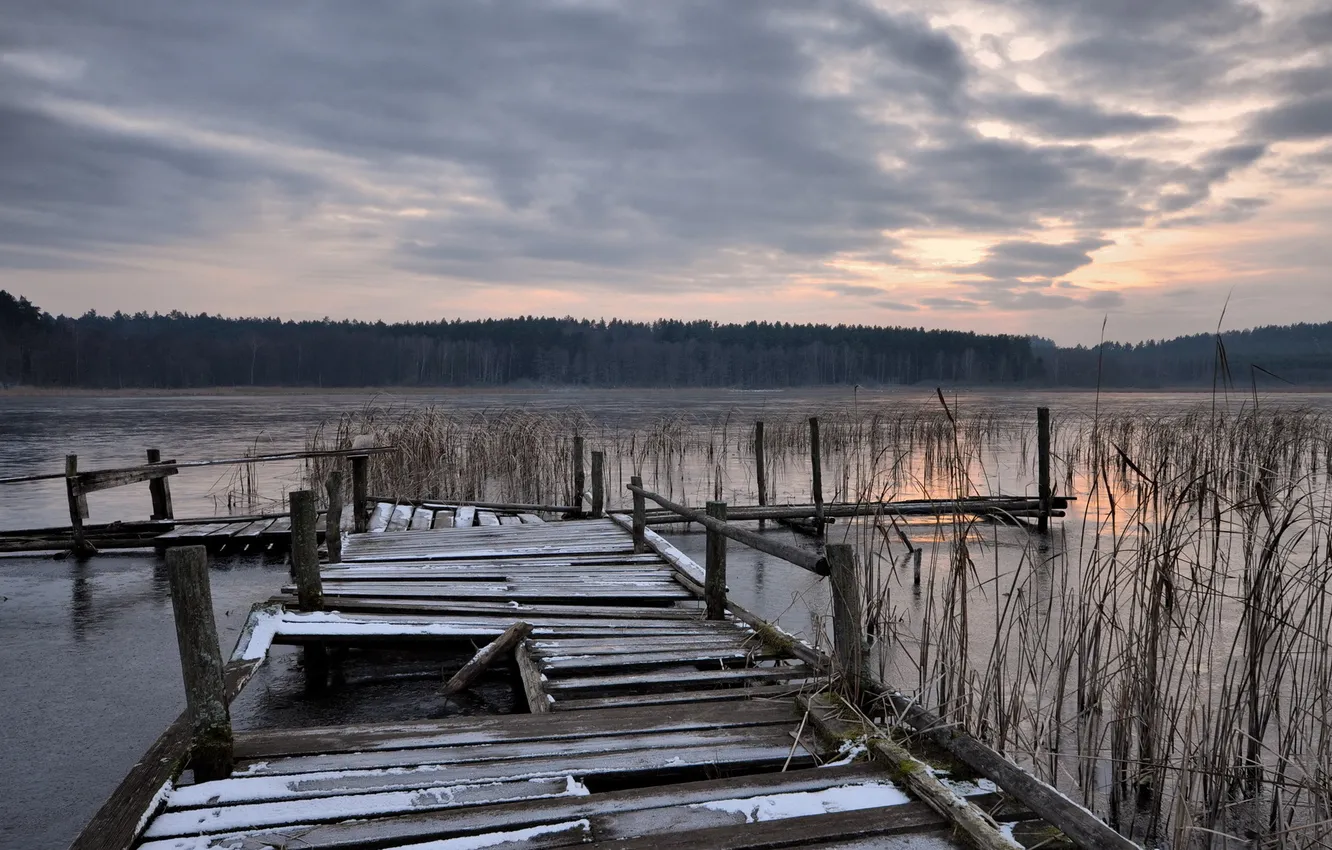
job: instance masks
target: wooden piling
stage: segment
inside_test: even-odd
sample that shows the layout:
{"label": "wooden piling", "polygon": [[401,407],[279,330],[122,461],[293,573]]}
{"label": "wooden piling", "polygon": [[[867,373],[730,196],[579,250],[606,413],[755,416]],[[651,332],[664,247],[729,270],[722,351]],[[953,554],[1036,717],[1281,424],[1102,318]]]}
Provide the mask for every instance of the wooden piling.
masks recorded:
{"label": "wooden piling", "polygon": [[[767,498],[766,465],[765,456],[764,422],[760,420],[755,423],[754,436],[754,451],[756,467],[758,505],[762,507],[768,505]],[[760,529],[764,528],[766,523],[762,518],[759,522]]]}
{"label": "wooden piling", "polygon": [[168,575],[191,730],[190,763],[198,782],[228,778],[233,764],[233,738],[225,687],[224,670],[213,610],[206,549],[202,546],[176,547],[167,552]]}
{"label": "wooden piling", "polygon": [[635,554],[641,554],[649,551],[645,536],[646,522],[646,500],[641,491],[642,481],[640,476],[631,476],[630,483],[633,494],[633,508],[632,521],[633,543]]}
{"label": "wooden piling", "polygon": [[859,695],[866,673],[866,657],[865,632],[855,554],[852,546],[845,544],[831,544],[826,547],[833,612],[834,659],[846,689],[853,698]]}
{"label": "wooden piling", "polygon": [[1052,506],[1051,475],[1050,461],[1051,447],[1050,412],[1048,407],[1039,407],[1037,411],[1038,418],[1038,496],[1040,505],[1038,519],[1038,533],[1048,533]]}
{"label": "wooden piling", "polygon": [[[167,477],[149,479],[150,494],[152,503],[152,511],[151,520],[169,520],[174,518],[170,491]],[[151,464],[157,464],[161,462],[161,453],[159,449],[149,447],[146,451],[147,462]]]}
{"label": "wooden piling", "polygon": [[343,509],[342,471],[335,469],[329,475],[325,483],[328,502],[325,524],[325,538],[329,564],[341,563],[341,525]]}
{"label": "wooden piling", "polygon": [[369,455],[352,455],[351,459],[352,475],[352,508],[354,512],[354,518],[353,529],[355,533],[366,533],[368,526],[368,517],[366,507],[368,495],[368,471]]}
{"label": "wooden piling", "polygon": [[[705,594],[706,608],[706,619],[711,620],[724,620],[726,609],[726,572],[727,538],[716,530],[708,529],[706,540]],[[709,501],[706,506],[706,512],[708,516],[723,522],[727,520],[727,504],[723,501]]]}
{"label": "wooden piling", "polygon": [[596,518],[604,517],[604,452],[594,450],[591,454],[592,496],[592,516]]}
{"label": "wooden piling", "polygon": [[301,611],[318,611],[323,609],[322,583],[320,578],[316,528],[317,516],[314,493],[310,490],[300,490],[289,493],[291,524],[291,555],[292,573],[296,583]]}
{"label": "wooden piling", "polygon": [[573,493],[572,504],[578,508],[578,515],[583,514],[583,503],[585,491],[584,446],[584,438],[580,435],[576,435],[573,439],[572,456],[573,480]]}
{"label": "wooden piling", "polygon": [[823,535],[825,524],[823,505],[822,481],[821,472],[821,443],[818,417],[809,417],[811,448],[812,480],[812,494],[815,507],[815,525],[817,533]]}
{"label": "wooden piling", "polygon": [[66,458],[65,475],[69,513],[71,521],[71,550],[78,557],[86,557],[96,553],[95,548],[87,542],[84,531],[83,521],[89,514],[86,497],[82,489],[78,473],[77,454],[68,454]]}
{"label": "wooden piling", "polygon": [[[324,609],[317,544],[316,521],[317,514],[313,490],[300,490],[289,493],[291,516],[291,562],[301,611],[312,612]],[[305,644],[303,656],[307,692],[320,694],[327,686],[329,666],[327,649],[321,641]]]}

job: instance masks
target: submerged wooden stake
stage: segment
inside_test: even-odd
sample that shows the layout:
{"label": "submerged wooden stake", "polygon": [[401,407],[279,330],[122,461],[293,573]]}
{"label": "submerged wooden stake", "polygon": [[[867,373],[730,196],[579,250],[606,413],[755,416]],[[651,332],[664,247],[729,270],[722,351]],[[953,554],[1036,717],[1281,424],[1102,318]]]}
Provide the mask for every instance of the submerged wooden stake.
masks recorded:
{"label": "submerged wooden stake", "polygon": [[812,494],[815,507],[815,527],[818,534],[823,534],[825,523],[823,507],[823,499],[821,469],[821,448],[819,422],[818,417],[809,417],[811,448],[812,480]]}
{"label": "submerged wooden stake", "polygon": [[224,671],[213,610],[206,549],[202,546],[176,547],[167,552],[168,575],[191,730],[190,761],[197,781],[207,781],[229,777],[233,764],[233,738],[225,689]]}
{"label": "submerged wooden stake", "polygon": [[369,455],[352,455],[351,459],[352,475],[352,507],[354,514],[353,529],[354,533],[366,533],[368,525],[367,505],[368,489],[368,471]]}
{"label": "submerged wooden stake", "polygon": [[[705,592],[706,608],[706,619],[711,620],[724,620],[726,607],[726,556],[727,538],[715,530],[708,529],[706,543]],[[727,506],[725,501],[709,501],[706,507],[707,515],[721,521],[727,520]]]}
{"label": "submerged wooden stake", "polygon": [[[173,519],[173,511],[168,478],[154,478],[149,480],[150,493],[152,504],[152,520]],[[146,450],[146,459],[151,464],[161,463],[161,453],[159,449],[150,448]]]}
{"label": "submerged wooden stake", "polygon": [[646,521],[646,501],[641,491],[642,481],[640,476],[632,476],[629,483],[633,493],[633,542],[635,555],[647,552],[648,548],[645,537]]}
{"label": "submerged wooden stake", "polygon": [[80,558],[95,554],[96,550],[86,539],[82,520],[88,516],[87,501],[80,484],[76,454],[68,454],[66,458],[66,476],[67,497],[71,524],[72,552]]}
{"label": "submerged wooden stake", "polygon": [[604,451],[592,451],[591,456],[592,494],[592,516],[600,519],[604,514]]}
{"label": "submerged wooden stake", "polygon": [[531,626],[520,620],[508,628],[497,638],[483,648],[448,681],[443,690],[444,696],[450,696],[465,690],[493,663],[504,654],[513,649],[531,633]]}
{"label": "submerged wooden stake", "polygon": [[[768,505],[767,498],[766,465],[765,456],[764,422],[760,420],[755,423],[754,436],[754,449],[756,468],[758,506],[764,506]],[[766,525],[765,520],[759,519],[759,528],[763,529]]]}
{"label": "submerged wooden stake", "polygon": [[343,509],[342,472],[336,469],[329,474],[325,484],[328,500],[325,524],[325,538],[329,564],[341,563],[341,525]]}
{"label": "submerged wooden stake", "polygon": [[1038,518],[1038,532],[1043,534],[1048,532],[1052,505],[1050,458],[1051,447],[1050,412],[1048,407],[1039,407],[1037,411],[1038,417],[1038,496],[1040,504],[1040,510]]}
{"label": "submerged wooden stake", "polygon": [[834,655],[838,669],[849,692],[854,699],[859,695],[866,672],[865,632],[855,554],[852,545],[833,544],[826,547],[833,612]]}

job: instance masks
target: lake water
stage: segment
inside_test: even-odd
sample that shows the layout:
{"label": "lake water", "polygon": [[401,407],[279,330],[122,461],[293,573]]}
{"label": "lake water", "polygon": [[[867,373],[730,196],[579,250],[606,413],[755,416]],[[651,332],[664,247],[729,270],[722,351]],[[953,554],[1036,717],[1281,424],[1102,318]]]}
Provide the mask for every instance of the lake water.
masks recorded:
{"label": "lake water", "polygon": [[[81,563],[32,557],[0,558],[0,841],[0,848],[64,848],[142,752],[184,707],[163,561],[150,554],[112,554]],[[730,413],[746,429],[754,419],[937,405],[930,390],[879,391],[838,389],[776,392],[582,390],[396,394],[331,394],[175,396],[0,396],[0,478],[62,471],[66,453],[77,453],[82,470],[137,464],[150,446],[179,461],[297,450],[319,422],[368,404],[405,408],[431,404],[463,412],[518,407],[555,412],[574,408],[608,427],[630,430],[668,415],[715,422]],[[732,598],[794,631],[816,639],[827,604],[826,582],[779,560],[732,545],[730,575]],[[1050,406],[1056,413],[1129,412],[1146,423],[1212,402],[1209,396],[1164,393],[1104,395],[1061,393],[969,393],[949,397],[949,403],[965,411],[992,410],[1009,419],[1031,421],[1038,405]],[[212,588],[224,648],[229,648],[251,603],[272,594],[286,577],[286,565],[276,559],[250,556],[215,559]],[[0,487],[0,529],[67,525],[64,483],[59,481]],[[176,516],[209,516],[226,512],[235,484],[233,467],[186,470],[170,479]],[[145,518],[150,511],[146,484],[95,493],[89,498],[92,522]],[[1019,446],[1007,445],[982,459],[985,478],[1010,493],[1031,492],[1030,460]],[[1021,529],[992,527],[983,533],[997,580],[1026,549],[1030,536]],[[303,467],[297,462],[259,466],[260,490],[280,509],[280,495],[301,485]],[[906,527],[915,543],[927,549],[926,575],[948,556],[938,548],[947,537],[932,523]],[[783,499],[806,500],[808,467],[794,463],[782,466],[774,489]],[[690,504],[707,497],[713,484],[696,464],[671,485]],[[1263,407],[1332,409],[1332,395],[1286,394],[1261,398]],[[899,581],[890,614],[905,621],[924,616],[921,597]],[[743,459],[728,458],[728,492],[735,502],[753,499]],[[673,528],[666,535],[701,562],[704,537]],[[1078,529],[1085,518],[1081,501],[1057,529]],[[833,467],[824,473],[830,493],[850,473]],[[978,632],[999,594],[990,594],[976,613]],[[865,534],[844,522],[831,533]],[[1252,403],[1242,394],[1227,402],[1232,406]]]}

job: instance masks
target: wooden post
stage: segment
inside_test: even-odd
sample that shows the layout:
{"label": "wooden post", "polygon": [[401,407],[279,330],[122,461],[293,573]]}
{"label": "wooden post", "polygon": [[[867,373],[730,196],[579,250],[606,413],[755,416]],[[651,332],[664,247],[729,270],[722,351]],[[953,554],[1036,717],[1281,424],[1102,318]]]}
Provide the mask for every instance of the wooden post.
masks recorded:
{"label": "wooden post", "polygon": [[[152,520],[174,519],[168,479],[164,477],[150,479],[149,484],[152,503]],[[149,447],[146,451],[147,462],[151,464],[161,463],[161,454],[159,449]]]}
{"label": "wooden post", "polygon": [[341,470],[335,469],[329,475],[325,482],[328,504],[325,523],[325,538],[329,564],[341,563],[341,526],[343,509],[342,474]]}
{"label": "wooden post", "polygon": [[1051,438],[1050,427],[1050,412],[1048,407],[1039,407],[1037,411],[1038,417],[1038,492],[1039,498],[1038,533],[1048,533],[1052,502],[1050,471]]}
{"label": "wooden post", "polygon": [[[645,535],[646,523],[646,498],[636,489],[633,493],[633,530],[634,552],[639,555],[648,551]],[[642,480],[640,476],[631,476],[631,486],[638,488],[642,488]]]}
{"label": "wooden post", "polygon": [[366,503],[368,496],[368,455],[355,455],[351,457],[352,475],[352,508],[354,512],[354,518],[353,529],[355,533],[366,533],[368,525]]}
{"label": "wooden post", "polygon": [[834,655],[838,669],[850,694],[854,696],[860,693],[866,672],[865,633],[855,554],[852,545],[832,544],[826,547],[833,612]]}
{"label": "wooden post", "polygon": [[191,727],[190,764],[194,771],[196,782],[224,779],[230,775],[233,763],[233,738],[225,689],[223,664],[213,610],[206,549],[202,546],[170,548],[166,556],[177,638]]}
{"label": "wooden post", "polygon": [[585,491],[584,451],[584,438],[580,435],[575,435],[573,440],[572,457],[573,479],[573,494],[572,505],[578,509],[577,515],[583,515],[583,502]]}
{"label": "wooden post", "polygon": [[[289,493],[291,516],[291,556],[292,572],[295,579],[300,609],[307,612],[323,610],[323,596],[317,545],[315,496],[312,490],[300,490]],[[321,641],[304,645],[303,658],[307,692],[320,694],[327,686],[329,666],[327,649]]]}
{"label": "wooden post", "polygon": [[592,451],[591,456],[592,494],[592,515],[597,518],[601,518],[604,514],[604,451]]}
{"label": "wooden post", "polygon": [[[706,615],[707,620],[725,620],[726,598],[726,568],[727,540],[722,534],[710,529],[707,531],[705,587]],[[723,501],[709,501],[706,506],[706,515],[725,522],[727,516],[727,504]]]}
{"label": "wooden post", "polygon": [[78,475],[77,454],[68,454],[66,458],[66,468],[65,473],[68,505],[71,522],[72,550],[77,557],[84,558],[96,553],[95,548],[88,543],[84,535],[83,521],[88,515],[86,496],[83,492]]}
{"label": "wooden post", "polygon": [[[757,497],[759,507],[768,505],[767,498],[766,465],[765,456],[764,422],[760,420],[755,423],[754,436],[754,449],[757,479]],[[761,519],[759,523],[760,530],[765,527],[765,521]]]}
{"label": "wooden post", "polygon": [[317,545],[315,495],[311,490],[300,490],[289,493],[291,521],[291,555],[292,573],[296,583],[301,611],[318,611],[323,609],[323,602]]}
{"label": "wooden post", "polygon": [[812,492],[815,509],[815,526],[818,533],[823,535],[825,522],[824,516],[821,471],[821,449],[819,425],[818,417],[809,417],[811,448],[812,478]]}

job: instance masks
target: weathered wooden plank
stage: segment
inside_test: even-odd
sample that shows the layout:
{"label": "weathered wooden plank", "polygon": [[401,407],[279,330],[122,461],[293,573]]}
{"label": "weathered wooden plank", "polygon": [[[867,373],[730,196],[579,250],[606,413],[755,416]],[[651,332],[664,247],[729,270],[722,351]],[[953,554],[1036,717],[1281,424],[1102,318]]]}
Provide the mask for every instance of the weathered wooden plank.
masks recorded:
{"label": "weathered wooden plank", "polygon": [[178,526],[170,531],[157,536],[156,540],[174,540],[203,538],[214,532],[230,526],[230,522],[220,522],[218,523],[196,524]]}
{"label": "weathered wooden plank", "polygon": [[250,523],[244,528],[234,534],[233,537],[236,539],[254,540],[261,536],[265,531],[276,520],[272,519],[262,519]]}
{"label": "weathered wooden plank", "polygon": [[[540,757],[441,765],[422,765],[414,769],[344,770],[286,776],[242,776],[185,786],[175,790],[168,796],[168,808],[220,807],[243,803],[305,799],[400,790],[415,790],[566,775],[612,777],[712,765],[719,770],[732,767],[781,764],[792,751],[792,739],[787,728],[757,727],[739,740],[713,744],[705,740],[695,745],[595,753],[580,753],[550,758]],[[798,744],[794,749],[797,764],[809,764],[814,755]]]}
{"label": "weathered wooden plank", "polygon": [[455,516],[455,528],[461,529],[473,527],[475,523],[477,512],[476,507],[466,506],[461,506],[456,509]]}
{"label": "weathered wooden plank", "polygon": [[544,519],[533,513],[521,513],[517,515],[523,524],[544,524]]}
{"label": "weathered wooden plank", "polygon": [[498,527],[502,525],[498,516],[494,512],[481,510],[477,512],[477,524],[482,527]]}
{"label": "weathered wooden plank", "polygon": [[160,480],[178,473],[175,466],[162,465],[126,470],[91,471],[78,474],[79,484],[84,494],[147,481]]}
{"label": "weathered wooden plank", "polygon": [[262,730],[236,733],[234,751],[238,759],[268,760],[297,755],[526,742],[620,735],[626,736],[772,724],[799,720],[791,700],[779,704],[756,702],[734,707],[690,706],[670,706],[662,708],[630,708],[598,712],[594,715],[487,715],[447,718],[438,720]]}
{"label": "weathered wooden plank", "polygon": [[562,639],[533,641],[531,647],[533,653],[539,656],[615,654],[633,654],[645,652],[707,650],[722,649],[727,650],[758,649],[762,646],[753,634],[738,630],[734,636],[726,634],[690,635],[653,639],[649,645],[592,639]]}
{"label": "weathered wooden plank", "polygon": [[436,530],[453,528],[455,515],[453,510],[440,509],[435,512],[434,519],[431,527]]}
{"label": "weathered wooden plank", "polygon": [[362,598],[381,596],[400,598],[422,597],[436,599],[482,599],[524,601],[566,600],[572,603],[588,600],[624,599],[630,601],[651,599],[668,600],[687,599],[691,596],[676,584],[638,582],[618,584],[610,583],[582,586],[566,584],[535,585],[526,583],[487,585],[458,582],[430,584],[412,582],[389,586],[366,583],[349,584],[335,583],[325,589],[330,596],[345,593]]}
{"label": "weathered wooden plank", "polygon": [[276,850],[349,850],[366,846],[389,846],[409,842],[518,829],[567,820],[611,815],[621,813],[705,804],[712,801],[783,793],[815,792],[842,785],[881,778],[881,770],[860,766],[814,769],[741,776],[611,792],[579,797],[535,800],[518,805],[481,806],[437,812],[427,812],[322,825],[296,830],[258,831],[244,841],[209,835],[189,843],[158,842],[143,845],[143,850],[199,850],[223,846],[254,850],[269,848]]}
{"label": "weathered wooden plank", "polygon": [[668,607],[647,607],[612,605],[570,605],[531,603],[511,603],[507,601],[445,600],[378,598],[363,598],[346,595],[338,595],[338,609],[342,611],[372,610],[387,611],[391,607],[393,611],[402,613],[493,614],[517,617],[533,615],[568,618],[589,617],[635,620],[642,618],[682,620],[687,621],[697,619],[697,614],[687,609]]}
{"label": "weathered wooden plank", "polygon": [[291,529],[291,520],[290,516],[278,518],[263,531],[262,536],[266,538],[271,538],[283,540],[289,537]]}
{"label": "weathered wooden plank", "polygon": [[394,511],[395,505],[389,502],[380,502],[375,505],[368,522],[368,531],[371,533],[381,533],[387,530],[388,525]]}
{"label": "weathered wooden plank", "polygon": [[387,532],[396,532],[406,530],[415,510],[410,504],[399,504],[394,507],[385,530]]}
{"label": "weathered wooden plank", "polygon": [[549,713],[552,698],[547,694],[539,667],[532,657],[529,647],[531,641],[526,641],[515,649],[515,657],[529,710],[533,714]]}
{"label": "weathered wooden plank", "polygon": [[409,522],[408,529],[413,531],[422,530],[427,530],[433,527],[434,515],[434,511],[428,508],[420,507],[416,507]]}
{"label": "weathered wooden plank", "polygon": [[506,526],[523,525],[522,520],[516,516],[502,515],[497,517],[501,526]]}
{"label": "weathered wooden plank", "polygon": [[231,537],[248,527],[253,523],[243,521],[230,523],[209,533],[207,536],[214,539],[219,538]]}
{"label": "weathered wooden plank", "polygon": [[751,681],[801,679],[811,676],[812,670],[801,664],[791,666],[705,671],[683,669],[665,672],[549,679],[547,689],[557,700],[561,697],[580,693],[616,690],[650,690],[688,685],[718,687]]}
{"label": "weathered wooden plank", "polygon": [[[734,667],[785,657],[783,653],[757,648],[731,648],[705,647],[691,650],[664,648],[658,651],[641,651],[637,653],[612,653],[593,655],[557,655],[543,657],[541,664],[542,671],[551,675],[588,671],[585,675],[597,675],[594,671],[625,670],[687,664],[702,666],[709,665],[715,670],[723,665]],[[649,648],[641,645],[640,650]]]}
{"label": "weathered wooden plank", "polygon": [[[773,819],[750,823],[746,812],[733,811],[725,805],[698,805],[596,818],[591,827],[599,840],[584,847],[623,850],[768,850],[781,847],[844,846],[851,841],[909,835],[914,839],[921,833],[935,833],[940,840],[935,845],[915,843],[901,844],[901,850],[956,847],[947,837],[948,821],[922,804],[910,801],[875,807],[788,817],[773,815]],[[858,786],[861,795],[874,786],[869,781]],[[897,791],[887,788],[881,796],[891,799]],[[879,847],[892,846],[876,843],[865,846]],[[1011,845],[1008,850],[1017,850],[1021,845]]]}
{"label": "weathered wooden plank", "polygon": [[801,680],[778,685],[768,685],[724,688],[702,691],[680,691],[645,694],[620,695],[609,697],[570,699],[557,698],[551,706],[552,711],[576,713],[596,709],[617,710],[648,706],[664,708],[676,704],[683,704],[695,709],[705,702],[734,702],[756,700],[779,700],[784,703],[797,693],[813,690],[818,686],[815,680]]}
{"label": "weathered wooden plank", "polygon": [[556,738],[451,746],[420,747],[365,752],[310,755],[243,763],[238,767],[237,776],[295,776],[353,770],[377,770],[389,768],[408,768],[426,765],[459,765],[471,763],[525,759],[553,759],[571,756],[693,746],[717,746],[744,742],[752,739],[755,729],[776,737],[794,731],[798,726],[798,720],[783,713],[781,723],[676,731]]}
{"label": "weathered wooden plank", "polygon": [[[419,561],[424,560],[442,562],[452,560],[547,556],[556,557],[566,557],[576,555],[621,555],[632,553],[632,541],[602,543],[553,543],[515,546],[504,549],[488,546],[469,547],[450,551],[439,551],[423,546],[404,546],[400,549],[368,553],[359,547],[349,547],[352,551],[344,551],[344,563],[352,564],[364,561],[386,562],[398,560],[405,561]],[[422,532],[415,536],[422,536],[428,532]]]}
{"label": "weathered wooden plank", "polygon": [[437,789],[415,789],[319,798],[315,807],[310,800],[294,800],[167,811],[154,819],[145,832],[145,840],[160,840],[172,837],[234,832],[238,827],[253,829],[406,813],[449,809],[459,807],[561,797],[580,792],[580,788],[571,788],[566,776],[487,784],[479,786]]}

